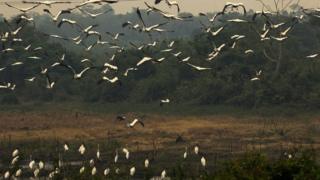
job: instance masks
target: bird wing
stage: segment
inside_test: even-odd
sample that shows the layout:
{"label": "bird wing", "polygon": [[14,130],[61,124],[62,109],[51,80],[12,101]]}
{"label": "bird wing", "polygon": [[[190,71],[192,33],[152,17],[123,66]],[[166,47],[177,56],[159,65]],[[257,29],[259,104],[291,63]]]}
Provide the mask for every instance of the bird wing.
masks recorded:
{"label": "bird wing", "polygon": [[132,25],[132,22],[128,21],[122,24],[122,28],[124,28],[130,25]]}
{"label": "bird wing", "polygon": [[58,19],[60,15],[65,14],[70,14],[71,12],[71,10],[62,10],[58,12],[54,18],[54,19]]}
{"label": "bird wing", "polygon": [[49,9],[43,9],[43,11],[47,13],[52,17],[53,17],[53,15]]}
{"label": "bird wing", "polygon": [[162,0],[155,0],[155,4],[159,4]]}
{"label": "bird wing", "polygon": [[46,76],[47,88],[50,88],[52,85],[52,81],[48,73],[46,73],[45,76]]}
{"label": "bird wing", "polygon": [[190,63],[187,63],[188,65],[196,69],[197,70],[201,71],[204,70],[208,70],[212,68],[207,68],[196,66]]}
{"label": "bird wing", "polygon": [[79,74],[79,76],[81,76],[86,72],[91,69],[93,68],[91,67],[87,67],[83,69]]}
{"label": "bird wing", "polygon": [[66,68],[72,72],[74,76],[76,73],[76,72],[74,68],[70,65],[68,65],[64,63],[60,63],[59,65]]}
{"label": "bird wing", "polygon": [[176,1],[172,2],[168,0],[166,0],[166,3],[170,6],[175,5],[177,7],[177,11],[180,12],[180,8],[177,2]]}
{"label": "bird wing", "polygon": [[149,61],[153,58],[149,57],[145,57],[139,61],[136,65],[137,66],[139,66],[147,61]]}
{"label": "bird wing", "polygon": [[39,6],[41,4],[37,4],[33,6],[26,8],[20,8],[13,6],[12,5],[7,3],[6,1],[5,3],[7,6],[18,10],[24,12],[31,10]]}
{"label": "bird wing", "polygon": [[138,16],[144,27],[146,27],[146,25],[142,17],[142,16],[141,12],[139,8],[137,8],[136,12]]}
{"label": "bird wing", "polygon": [[143,122],[140,120],[136,121],[140,124],[141,124],[142,128],[143,127],[145,126]]}
{"label": "bird wing", "polygon": [[243,8],[243,13],[246,14],[247,14],[247,12],[246,7],[242,4],[238,5]]}

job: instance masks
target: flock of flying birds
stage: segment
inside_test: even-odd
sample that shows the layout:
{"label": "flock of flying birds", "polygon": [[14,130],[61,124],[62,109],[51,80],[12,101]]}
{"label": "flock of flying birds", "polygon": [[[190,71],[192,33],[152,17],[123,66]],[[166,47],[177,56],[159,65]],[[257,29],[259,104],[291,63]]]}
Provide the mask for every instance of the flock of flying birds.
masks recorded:
{"label": "flock of flying birds", "polygon": [[[157,58],[146,55],[139,60],[134,67],[127,68],[123,74],[111,77],[108,73],[117,72],[120,68],[113,64],[117,55],[126,49],[117,44],[118,39],[126,34],[121,32],[117,33],[106,32],[106,34],[112,38],[113,42],[102,41],[103,33],[94,30],[99,24],[93,24],[87,27],[80,24],[75,20],[67,18],[67,15],[77,10],[94,19],[109,12],[109,10],[97,13],[88,12],[83,7],[89,4],[94,4],[98,5],[105,4],[112,4],[120,2],[119,0],[88,0],[72,8],[62,10],[55,14],[51,13],[50,8],[56,4],[67,4],[71,1],[29,1],[25,0],[21,2],[32,6],[25,8],[16,7],[6,1],[5,4],[9,7],[15,9],[21,13],[15,21],[17,27],[13,27],[5,18],[4,21],[8,27],[8,31],[2,30],[0,37],[2,45],[2,49],[0,53],[11,53],[19,51],[10,47],[10,43],[14,42],[17,43],[24,41],[19,35],[24,27],[30,23],[35,25],[34,18],[28,15],[28,12],[40,6],[44,6],[43,12],[49,15],[53,23],[59,28],[70,26],[76,29],[80,34],[75,37],[64,37],[54,34],[43,34],[49,37],[68,41],[80,46],[84,46],[86,51],[90,51],[97,45],[103,46],[108,45],[110,49],[116,50],[114,54],[107,62],[101,66],[96,65],[89,59],[82,59],[80,63],[90,65],[80,70],[76,69],[65,61],[65,57],[64,53],[52,66],[42,67],[38,74],[46,79],[46,88],[50,89],[54,88],[56,81],[51,78],[50,72],[57,68],[66,68],[72,75],[74,80],[80,79],[90,71],[96,71],[101,72],[101,77],[98,83],[107,82],[121,84],[121,79],[126,77],[134,71],[138,71],[140,67],[149,62],[156,64],[164,62],[167,55],[171,55],[177,58],[180,63],[184,64],[197,71],[206,71],[212,69],[209,67],[204,67],[196,65],[190,62],[191,56],[184,57],[182,52],[175,52],[174,45],[175,41],[170,42],[166,49],[161,50],[163,57]],[[238,23],[247,24],[255,22],[258,16],[263,18],[265,22],[262,28],[256,30],[262,41],[276,41],[280,43],[288,39],[288,35],[297,23],[305,17],[305,15],[320,18],[320,14],[318,9],[302,9],[303,15],[294,17],[288,22],[274,23],[272,17],[275,13],[267,11],[256,11],[250,20],[246,19],[247,11],[245,7],[242,3],[231,3],[227,2],[222,11],[217,13],[211,17],[203,12],[198,15],[207,17],[209,25],[200,22],[205,32],[214,37],[218,36],[223,31],[225,26],[218,27],[214,26],[217,19],[230,11],[241,9],[244,18],[229,19],[226,23]],[[149,4],[145,1],[146,10],[144,15],[138,7],[136,11],[138,22],[130,22],[132,21],[123,22],[122,27],[143,33],[152,38],[154,33],[169,33],[174,31],[165,28],[165,25],[173,21],[192,21],[192,15],[185,17],[179,16],[180,6],[176,1],[166,0],[156,0],[153,5]],[[239,41],[245,39],[246,35],[236,34],[231,36],[228,42],[223,43],[213,48],[210,54],[208,54],[207,61],[212,61],[222,53],[229,49],[234,49]],[[151,13],[158,13],[168,21],[156,24],[148,24],[143,20]],[[158,40],[151,43],[144,44],[139,46],[131,42],[132,47],[143,52],[144,49],[154,47],[158,45]],[[178,14],[171,14],[156,7],[160,3],[166,3],[170,8],[175,7]],[[5,89],[14,90],[17,85],[13,82],[4,82],[0,85],[0,89]],[[46,51],[41,47],[37,47],[33,48],[32,43],[23,48],[24,51]],[[24,61],[18,61],[0,68],[0,72],[6,70],[8,66],[20,66],[24,64]],[[262,75],[262,70],[257,70],[255,75],[251,79],[251,81],[258,81]],[[96,39],[94,43],[87,46],[84,42],[88,37]],[[38,78],[35,76],[24,79],[29,82],[33,82]],[[42,57],[36,56],[30,56],[26,59],[33,60],[38,60]],[[248,49],[243,52],[248,55],[254,53],[253,49]],[[305,57],[308,58],[317,58],[319,54],[312,54]],[[171,102],[167,99],[161,100],[161,105]]]}

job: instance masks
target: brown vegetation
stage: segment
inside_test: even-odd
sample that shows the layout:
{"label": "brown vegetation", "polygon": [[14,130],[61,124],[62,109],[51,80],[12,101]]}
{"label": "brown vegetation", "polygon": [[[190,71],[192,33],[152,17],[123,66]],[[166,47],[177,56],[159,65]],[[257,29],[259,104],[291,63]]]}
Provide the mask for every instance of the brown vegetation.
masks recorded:
{"label": "brown vegetation", "polygon": [[[116,114],[90,114],[74,112],[67,113],[63,112],[47,112],[29,112],[25,113],[3,112],[0,115],[0,124],[1,128],[0,133],[0,138],[9,138],[13,141],[40,139],[49,140],[51,139],[65,141],[99,139],[116,140],[134,149],[145,150],[150,150],[156,146],[157,148],[166,147],[173,147],[200,144],[203,149],[209,149],[213,152],[230,152],[235,153],[252,149],[252,148],[264,150],[275,150],[284,147],[289,148],[303,146],[311,146],[317,149],[319,145],[320,133],[320,119],[316,117],[308,118],[310,119],[278,118],[272,117],[268,118],[256,117],[237,117],[217,115],[218,116],[202,116],[196,117],[147,115],[144,120],[146,126],[144,128],[137,126],[134,128],[126,128],[126,122],[115,121]],[[177,145],[175,141],[180,134],[186,142]],[[127,115],[129,121],[135,117],[132,113]]]}

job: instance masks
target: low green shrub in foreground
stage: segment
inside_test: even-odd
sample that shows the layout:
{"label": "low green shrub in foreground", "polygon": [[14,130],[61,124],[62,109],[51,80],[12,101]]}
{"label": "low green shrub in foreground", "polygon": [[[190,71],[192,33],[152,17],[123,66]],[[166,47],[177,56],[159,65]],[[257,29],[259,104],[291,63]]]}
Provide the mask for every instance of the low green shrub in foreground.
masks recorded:
{"label": "low green shrub in foreground", "polygon": [[305,151],[300,153],[284,153],[277,159],[268,159],[265,155],[254,153],[249,153],[242,157],[237,159],[226,162],[224,166],[210,177],[208,175],[205,179],[243,180],[253,180],[257,179],[266,180],[315,180],[320,179],[320,166],[316,159],[316,154],[312,151]]}

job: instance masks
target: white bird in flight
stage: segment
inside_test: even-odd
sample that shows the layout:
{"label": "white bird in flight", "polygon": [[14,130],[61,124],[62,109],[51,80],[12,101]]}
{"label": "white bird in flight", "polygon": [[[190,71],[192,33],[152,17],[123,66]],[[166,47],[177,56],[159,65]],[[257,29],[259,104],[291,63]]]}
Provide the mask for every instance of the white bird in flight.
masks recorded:
{"label": "white bird in flight", "polygon": [[202,71],[211,70],[211,68],[197,66],[190,63],[188,63],[186,64],[197,70],[198,71]]}
{"label": "white bird in flight", "polygon": [[138,122],[142,127],[144,127],[144,123],[140,120],[136,118],[137,119],[134,119],[131,123],[127,123],[127,127],[133,128]]}
{"label": "white bird in flight", "polygon": [[318,54],[312,54],[305,57],[311,59],[318,57],[320,55]]}

